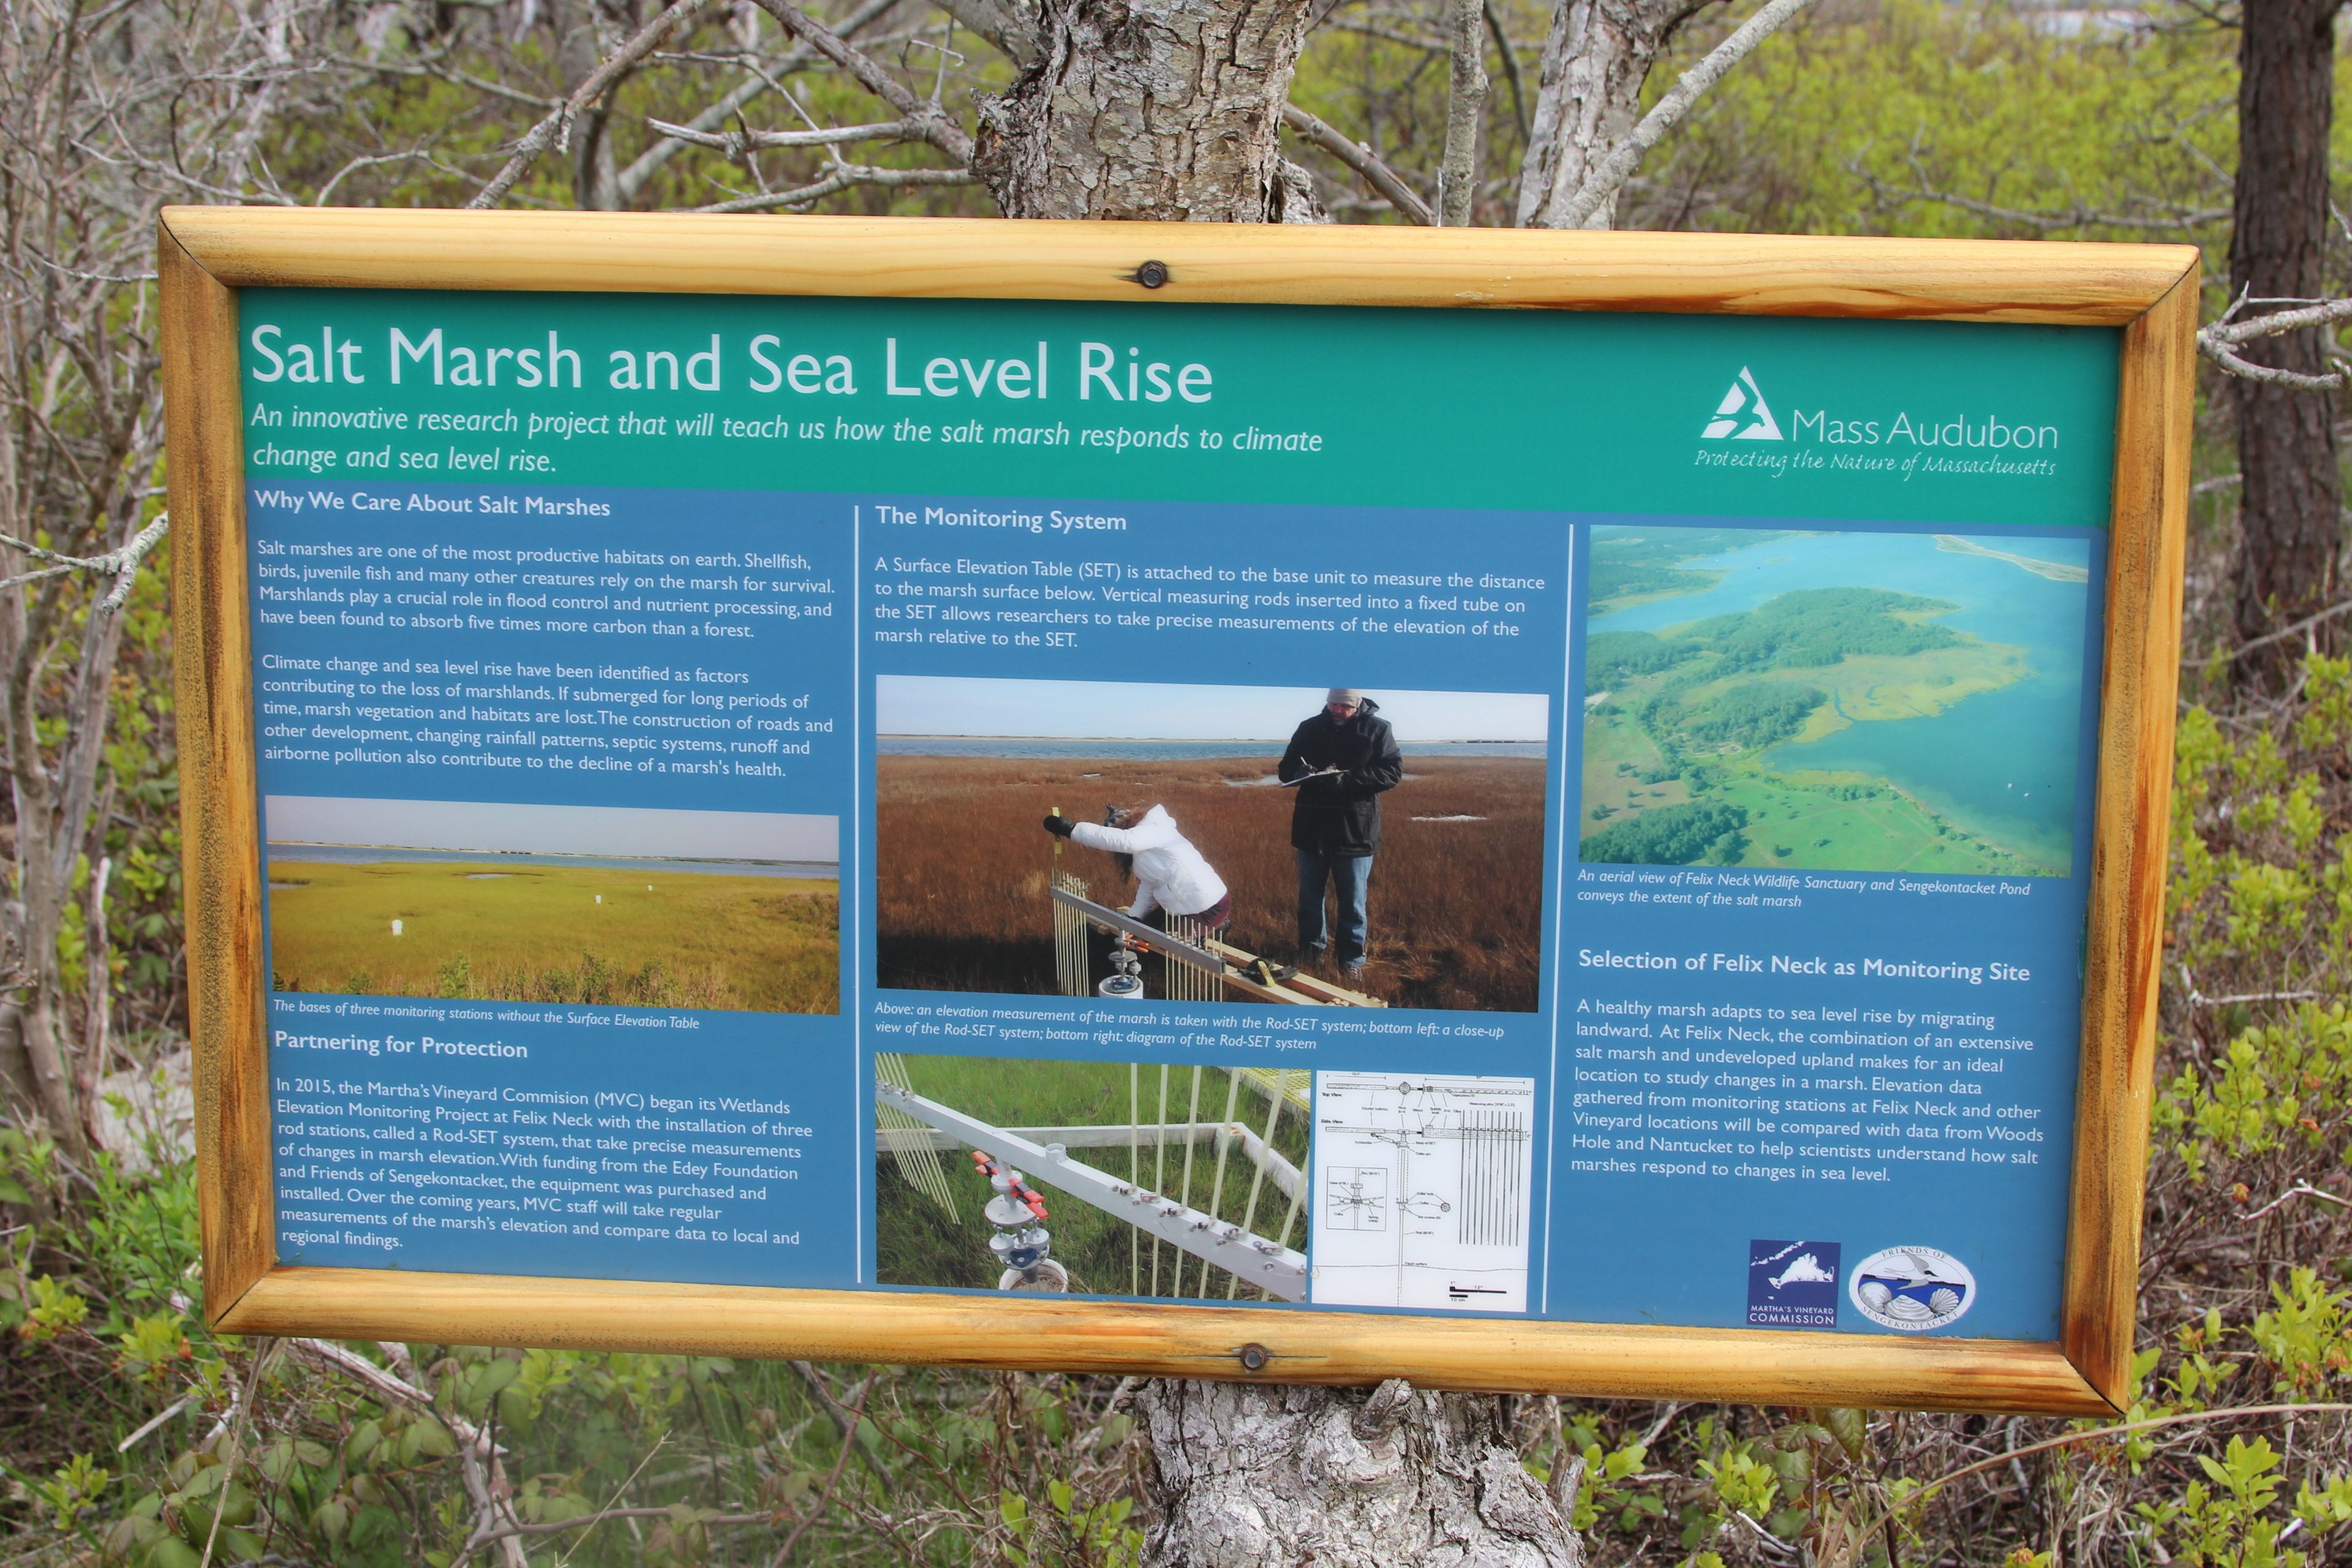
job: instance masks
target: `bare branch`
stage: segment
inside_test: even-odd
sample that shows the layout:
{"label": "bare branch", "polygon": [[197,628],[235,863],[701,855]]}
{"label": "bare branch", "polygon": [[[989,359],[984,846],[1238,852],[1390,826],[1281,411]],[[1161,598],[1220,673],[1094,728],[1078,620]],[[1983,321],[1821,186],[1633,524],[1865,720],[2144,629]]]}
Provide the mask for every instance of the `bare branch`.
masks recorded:
{"label": "bare branch", "polygon": [[[973,153],[972,138],[934,101],[922,101],[873,60],[787,0],[757,0],[790,33],[803,41],[899,113],[919,138],[961,163],[969,164]],[[701,210],[751,210],[747,208],[724,206]]]}
{"label": "bare branch", "polygon": [[2079,204],[2064,210],[2013,208],[1921,185],[1911,189],[1892,189],[1857,163],[1848,162],[1848,171],[1864,184],[1880,204],[1931,203],[1948,206],[1975,215],[2048,231],[2100,227],[2164,232],[2193,228],[2229,217],[2230,208],[2182,208],[2145,216],[2103,211]]}
{"label": "bare branch", "polygon": [[977,183],[970,170],[897,169],[842,163],[822,180],[790,190],[750,195],[691,209],[702,213],[743,213],[801,205],[862,184],[887,188],[958,185]]}
{"label": "bare branch", "polygon": [[1449,47],[1445,40],[1422,34],[1410,32],[1379,22],[1355,18],[1338,18],[1330,24],[1335,29],[1398,44],[1431,54],[1446,54]]}
{"label": "bare branch", "polygon": [[138,563],[168,531],[168,514],[162,514],[121,548],[93,557],[79,557],[51,551],[0,532],[0,545],[10,546],[37,560],[56,563],[48,567],[0,579],[0,588],[80,571],[90,571],[117,577],[116,584],[97,607],[110,613],[127,600]]}
{"label": "bare branch", "polygon": [[1492,0],[1484,0],[1483,6],[1485,20],[1501,60],[1510,88],[1516,121],[1523,142],[1529,133],[1529,121],[1525,100],[1522,70],[1515,48]]}
{"label": "bare branch", "polygon": [[1419,226],[1436,226],[1437,215],[1396,172],[1361,143],[1356,142],[1316,115],[1293,104],[1285,104],[1284,122],[1311,143],[1334,157],[1361,177],[1393,207]]}
{"label": "bare branch", "polygon": [[[2325,608],[2291,625],[2246,642],[2231,653],[2225,662],[2231,662],[2256,649],[2287,640],[2310,631],[2327,621],[2352,612],[2352,599],[2348,599]],[[2201,668],[2214,656],[2209,655],[2200,658],[2183,658],[2183,668]],[[2241,997],[2203,999],[2213,1001],[2240,1001],[2252,999]]]}
{"label": "bare branch", "polygon": [[2313,375],[2260,364],[2243,359],[2229,348],[2207,335],[2208,329],[2200,332],[2197,345],[2203,355],[2231,374],[2252,381],[2310,391],[2331,391],[2340,388],[2346,381],[2342,372]]}
{"label": "bare branch", "polygon": [[[666,132],[616,176],[615,187],[624,205],[633,201],[644,185],[687,145],[698,144],[687,138],[671,137],[661,121],[648,121]],[[687,122],[683,129],[697,132],[708,132],[735,117],[747,104],[772,87],[771,78],[762,72],[753,71],[740,84]]]}
{"label": "bare branch", "polygon": [[[685,123],[697,132],[714,132],[761,94],[777,88],[778,80],[806,65],[815,56],[806,44],[798,44],[774,61],[742,60],[747,75],[741,83]],[[630,204],[653,176],[688,144],[667,137],[657,140],[616,176],[615,187],[622,203]],[[899,0],[870,0],[844,22],[840,30],[844,37],[854,38],[893,9]]]}
{"label": "bare branch", "polygon": [[500,203],[551,142],[567,140],[572,121],[588,109],[678,26],[712,0],[677,0],[604,61],[560,108],[539,121],[524,135],[504,168],[467,204],[469,209],[488,209]]}
{"label": "bare branch", "polygon": [[1629,134],[1592,172],[1575,195],[1554,226],[1579,229],[1619,191],[1651,147],[1686,113],[1692,104],[1771,33],[1778,29],[1812,0],[1771,0],[1681,78]]}
{"label": "bare branch", "polygon": [[396,153],[356,157],[349,161],[322,185],[313,199],[314,205],[325,206],[336,188],[347,176],[362,169],[421,160],[432,162],[430,155],[421,148]]}
{"label": "bare branch", "polygon": [[836,145],[856,142],[909,139],[914,130],[904,121],[796,132],[755,131],[711,132],[649,118],[646,123],[666,137],[692,145],[720,151],[739,159],[751,151]]}
{"label": "bare branch", "polygon": [[[2226,347],[2236,347],[2255,340],[2297,331],[2324,327],[2352,318],[2352,299],[2335,299],[2308,301],[2250,300],[2241,298],[2225,315],[2201,331],[2200,337]],[[2239,310],[2247,304],[2287,303],[2297,307],[2250,318],[2236,319]]]}
{"label": "bare branch", "polygon": [[2294,1186],[2287,1190],[2271,1203],[2244,1215],[2244,1219],[2250,1222],[2264,1215],[2298,1196],[2308,1196],[2342,1207],[2352,1208],[2352,1201],[2315,1187],[2305,1182],[2298,1182]]}

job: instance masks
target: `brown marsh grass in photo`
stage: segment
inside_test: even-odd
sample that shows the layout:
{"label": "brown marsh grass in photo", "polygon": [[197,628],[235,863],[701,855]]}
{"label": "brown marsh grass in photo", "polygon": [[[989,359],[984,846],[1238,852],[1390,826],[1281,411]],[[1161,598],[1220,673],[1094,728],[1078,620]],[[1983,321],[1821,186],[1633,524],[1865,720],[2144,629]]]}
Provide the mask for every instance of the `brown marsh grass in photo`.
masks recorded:
{"label": "brown marsh grass in photo", "polygon": [[[1048,888],[1054,845],[1039,823],[1051,806],[1084,820],[1099,820],[1105,803],[1162,804],[1233,889],[1234,919],[1228,941],[1284,963],[1296,961],[1296,860],[1288,840],[1292,792],[1271,786],[1272,755],[1175,761],[884,756],[877,759],[877,984],[891,988],[1051,994],[1055,991]],[[1370,968],[1358,987],[1396,1006],[1533,1012],[1538,997],[1546,763],[1538,757],[1407,757],[1404,783],[1382,796],[1383,834],[1371,885]],[[1134,896],[1104,853],[1068,845],[1060,860],[1101,900],[1123,908]]]}

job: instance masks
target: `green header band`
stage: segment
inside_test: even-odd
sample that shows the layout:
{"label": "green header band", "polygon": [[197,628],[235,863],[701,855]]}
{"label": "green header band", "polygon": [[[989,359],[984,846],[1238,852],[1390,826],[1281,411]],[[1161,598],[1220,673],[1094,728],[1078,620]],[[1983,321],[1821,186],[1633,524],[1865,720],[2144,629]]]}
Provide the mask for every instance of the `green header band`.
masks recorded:
{"label": "green header band", "polygon": [[499,482],[1515,509],[2099,527],[2108,521],[2119,342],[2113,329],[1487,310],[248,289],[238,300],[248,479]]}

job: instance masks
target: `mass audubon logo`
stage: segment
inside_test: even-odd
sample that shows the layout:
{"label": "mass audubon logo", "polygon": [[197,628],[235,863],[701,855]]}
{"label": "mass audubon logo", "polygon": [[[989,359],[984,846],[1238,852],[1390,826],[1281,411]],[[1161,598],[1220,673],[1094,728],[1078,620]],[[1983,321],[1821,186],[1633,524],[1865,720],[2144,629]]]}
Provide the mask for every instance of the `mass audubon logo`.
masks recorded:
{"label": "mass audubon logo", "polygon": [[1883,1327],[1906,1331],[1925,1331],[1947,1326],[1965,1315],[1974,1304],[1976,1283],[1969,1268],[1951,1255],[1930,1247],[1908,1246],[1882,1249],[1861,1260],[1849,1279],[1849,1298],[1864,1315]]}
{"label": "mass audubon logo", "polygon": [[1768,402],[1750,366],[1740,367],[1699,434],[1703,443],[1767,443],[1747,450],[1701,448],[1700,466],[1766,468],[1776,477],[1788,470],[1835,469],[1865,472],[2045,475],[2056,474],[2061,429],[2007,411],[1952,406],[1938,397],[1923,406],[1811,407],[1786,404],[1787,426]]}
{"label": "mass audubon logo", "polygon": [[1742,366],[1703,432],[1703,439],[1779,441],[1786,439],[1748,367]]}

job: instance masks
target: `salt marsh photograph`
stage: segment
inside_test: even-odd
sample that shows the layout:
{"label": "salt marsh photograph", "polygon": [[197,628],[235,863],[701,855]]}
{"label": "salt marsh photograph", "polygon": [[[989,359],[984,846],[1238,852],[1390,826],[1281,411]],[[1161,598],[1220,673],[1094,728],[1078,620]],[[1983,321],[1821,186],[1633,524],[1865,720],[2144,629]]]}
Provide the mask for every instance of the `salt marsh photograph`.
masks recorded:
{"label": "salt marsh photograph", "polygon": [[264,803],[271,983],[273,991],[830,1015],[839,1010],[839,819],[829,816],[272,796]]}
{"label": "salt marsh photograph", "polygon": [[[1203,941],[1264,983],[1251,991],[1211,982],[1224,1000],[1533,1012],[1538,994],[1550,700],[1544,694],[891,676],[877,678],[877,979],[884,987],[1082,994],[1106,977],[1104,954],[1071,954],[1057,938],[1055,885],[1141,919],[1189,918]],[[1153,957],[1142,978],[1150,997],[1185,1000],[1196,994]]]}

